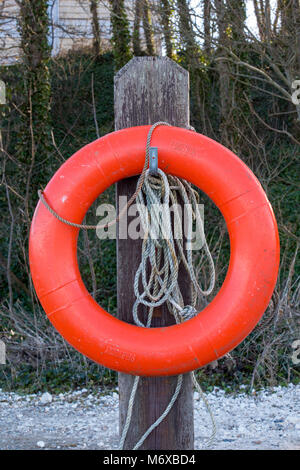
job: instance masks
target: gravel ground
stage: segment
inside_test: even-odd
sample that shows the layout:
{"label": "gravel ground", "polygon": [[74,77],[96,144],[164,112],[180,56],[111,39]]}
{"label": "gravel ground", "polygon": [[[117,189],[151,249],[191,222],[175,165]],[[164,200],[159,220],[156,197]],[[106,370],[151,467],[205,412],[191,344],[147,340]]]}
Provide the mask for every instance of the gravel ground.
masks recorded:
{"label": "gravel ground", "polygon": [[[22,396],[0,390],[0,449],[104,449],[109,450],[118,449],[118,394],[114,392],[110,395],[100,396],[89,394],[86,389],[59,395],[41,394]],[[266,390],[256,393],[251,396],[241,393],[233,395],[225,395],[223,391],[217,388],[212,392],[206,395],[214,414],[217,425],[217,435],[211,449],[300,449],[300,385],[296,386],[291,385],[286,388],[277,387],[271,390]],[[210,420],[204,405],[195,392],[195,449],[201,449],[211,430]]]}

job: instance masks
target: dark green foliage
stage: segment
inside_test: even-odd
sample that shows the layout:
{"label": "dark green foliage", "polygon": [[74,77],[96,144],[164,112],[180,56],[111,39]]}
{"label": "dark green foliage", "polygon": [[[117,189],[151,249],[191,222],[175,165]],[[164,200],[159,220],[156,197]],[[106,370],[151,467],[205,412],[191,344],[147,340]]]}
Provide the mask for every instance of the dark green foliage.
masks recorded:
{"label": "dark green foliage", "polygon": [[101,35],[97,8],[98,6],[98,0],[90,0],[90,10],[92,18],[93,41],[93,45],[95,58],[98,58],[101,54]]}
{"label": "dark green foliage", "polygon": [[115,62],[115,67],[117,71],[124,66],[132,57],[130,46],[130,38],[129,25],[124,4],[124,0],[110,0],[111,10],[112,39],[113,51]]}
{"label": "dark green foliage", "polygon": [[[51,66],[53,103],[51,111],[53,123],[53,127],[56,143],[64,157],[67,158],[82,146],[97,138],[94,119],[92,92],[92,84],[94,83],[93,89],[96,106],[96,116],[100,134],[103,135],[114,130],[113,101],[113,87],[114,65],[112,54],[108,53],[101,56],[101,61],[95,61],[93,56],[80,52],[69,54],[52,62]],[[57,160],[56,165],[62,163]]]}
{"label": "dark green foliage", "polygon": [[160,13],[162,25],[163,30],[166,53],[169,58],[174,59],[175,56],[174,51],[174,34],[171,22],[171,18],[174,13],[175,3],[174,5],[174,0],[163,0],[160,4]]}
{"label": "dark green foliage", "polygon": [[50,149],[50,136],[51,122],[49,117],[51,93],[49,64],[50,58],[50,47],[48,43],[48,17],[47,13],[48,3],[46,0],[37,0],[33,2],[29,0],[21,0],[20,5],[19,30],[21,38],[21,47],[24,65],[23,70],[23,79],[19,83],[19,95],[23,97],[23,101],[20,106],[21,116],[21,127],[18,138],[18,157],[22,163],[30,163],[36,156],[41,162],[46,156]]}
{"label": "dark green foliage", "polygon": [[155,54],[155,48],[151,17],[150,8],[148,0],[142,0],[143,10],[143,25],[146,43],[146,50],[148,55],[150,56],[154,56]]}
{"label": "dark green foliage", "polygon": [[189,5],[187,0],[177,0],[177,8],[179,19],[179,28],[180,44],[180,48],[187,54],[191,57],[194,57],[196,52],[198,49],[192,24],[190,16]]}
{"label": "dark green foliage", "polygon": [[238,46],[244,41],[244,28],[246,17],[246,7],[245,0],[227,0],[226,19],[225,18],[226,25],[226,31],[228,35],[232,41],[232,47],[237,50]]}
{"label": "dark green foliage", "polygon": [[[39,390],[43,388],[55,387],[58,382],[65,389],[60,374],[64,377],[68,387],[72,387],[72,368],[74,368],[74,385],[82,385],[89,381],[89,374],[94,374],[84,361],[78,361],[79,355],[74,350],[70,350],[71,363],[61,368],[61,362],[66,361],[66,348],[61,346],[61,339],[57,335],[58,343],[56,352],[45,344],[44,353],[35,352],[36,344],[27,341],[23,328],[34,328],[34,323],[38,325],[51,343],[54,331],[35,298],[31,298],[27,266],[28,246],[22,230],[28,230],[32,214],[37,201],[37,196],[31,185],[28,201],[29,220],[18,218],[14,226],[11,257],[11,270],[24,285],[24,289],[13,283],[12,288],[12,298],[8,308],[9,292],[6,271],[6,267],[10,240],[9,233],[11,218],[8,208],[5,186],[0,187],[0,207],[2,214],[0,225],[1,236],[0,247],[1,252],[0,265],[0,290],[3,301],[3,308],[0,314],[3,336],[8,345],[8,366],[0,369],[0,386],[23,388],[28,380],[28,390]],[[43,188],[61,164],[77,150],[97,138],[95,127],[95,113],[100,135],[104,135],[114,130],[113,103],[113,86],[114,64],[113,56],[109,53],[96,60],[93,55],[79,52],[51,61],[49,68],[52,88],[51,114],[54,142],[46,158],[34,160],[31,173],[37,187]],[[106,309],[112,313],[116,312],[116,260],[114,239],[99,241],[94,232],[88,232],[90,250],[99,289],[96,294],[96,300]],[[23,76],[23,66],[10,66],[2,71],[1,77],[7,83],[8,105],[2,108],[3,113],[1,124],[4,145],[10,155],[15,155],[18,144],[18,137],[22,124],[15,109],[20,99],[18,84]],[[22,174],[26,182],[30,165],[18,166],[8,157],[5,166],[5,178],[12,190],[9,192],[13,213],[20,214],[20,199],[14,194],[23,191],[20,181]],[[78,258],[83,279],[88,289],[92,291],[90,268],[82,233],[81,231],[78,243]],[[114,191],[112,187],[92,206],[87,215],[87,222],[97,223],[96,208],[101,201],[113,203]],[[10,353],[12,344],[19,345],[19,352],[17,356]],[[105,380],[106,373],[99,366],[97,374]],[[94,111],[92,93],[94,92],[95,109]],[[51,376],[54,380],[49,383]],[[9,309],[13,312],[10,316]]]}
{"label": "dark green foliage", "polygon": [[72,391],[78,388],[86,388],[90,390],[110,389],[117,384],[117,376],[116,372],[105,369],[99,365],[88,360],[83,361],[79,354],[74,353],[72,361],[63,361],[58,364],[47,364],[38,371],[34,365],[23,364],[16,369],[12,367],[1,367],[0,372],[0,384],[3,389],[8,391],[12,390],[21,393],[34,393],[47,391],[51,393],[58,393]]}

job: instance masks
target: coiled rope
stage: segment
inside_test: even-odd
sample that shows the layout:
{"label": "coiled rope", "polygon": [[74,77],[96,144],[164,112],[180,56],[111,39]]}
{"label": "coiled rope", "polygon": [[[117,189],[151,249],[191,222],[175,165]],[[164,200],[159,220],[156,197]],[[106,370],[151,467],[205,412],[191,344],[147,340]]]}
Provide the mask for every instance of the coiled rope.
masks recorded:
{"label": "coiled rope", "polygon": [[[134,290],[136,298],[133,308],[133,317],[136,324],[142,327],[151,327],[154,308],[166,303],[177,324],[188,320],[197,314],[196,306],[199,299],[203,296],[208,296],[213,290],[215,283],[215,273],[213,260],[206,241],[203,224],[198,205],[199,201],[199,195],[187,181],[166,174],[158,168],[157,176],[152,176],[148,169],[137,184],[136,197],[137,205],[144,233],[142,248],[141,261],[136,273],[134,283]],[[195,223],[202,241],[202,248],[208,260],[208,264],[210,281],[207,289],[203,289],[198,283],[192,261],[192,250],[191,243],[193,226]],[[135,445],[133,450],[139,449],[149,435],[167,416],[176,401],[182,387],[183,375],[178,375],[176,387],[168,405],[158,419],[152,424]],[[132,413],[140,377],[135,377],[128,404],[127,413],[118,449],[123,450],[132,417]],[[183,298],[178,281],[179,266],[182,262],[191,280],[192,293],[191,298],[191,305],[184,306]],[[192,382],[205,404],[210,416],[212,424],[212,431],[211,435],[205,444],[208,448],[212,443],[216,433],[216,426],[213,414],[193,371]],[[185,248],[183,237],[175,233],[182,225],[182,218],[179,212],[179,201],[184,203],[186,210],[187,218],[185,222],[187,229],[186,237],[187,243]],[[148,135],[145,162],[149,156],[149,151],[152,132],[158,125],[170,125],[160,121],[152,126]],[[149,309],[145,325],[139,318],[138,311],[139,305],[143,305]],[[174,224],[172,227],[170,208],[171,203],[174,216]],[[141,284],[142,292],[138,291]]]}
{"label": "coiled rope", "polygon": [[[54,217],[66,224],[77,228],[90,229],[96,229],[109,227],[117,222],[127,210],[132,203],[136,201],[144,233],[142,248],[141,261],[135,276],[134,289],[136,300],[133,307],[133,319],[138,326],[150,328],[154,309],[166,303],[169,311],[175,318],[176,323],[187,321],[197,314],[196,306],[200,298],[211,293],[215,284],[215,274],[214,263],[205,237],[203,223],[198,206],[199,200],[199,195],[187,181],[164,173],[161,169],[157,169],[157,175],[151,175],[148,169],[151,138],[155,128],[161,125],[171,126],[169,123],[159,121],[151,126],[147,138],[144,167],[138,180],[136,190],[125,206],[119,213],[115,219],[104,225],[91,225],[77,224],[63,218],[53,210],[46,200],[42,191],[38,191],[39,198]],[[192,248],[191,243],[194,224],[199,232],[202,244],[202,249],[207,259],[210,281],[207,289],[203,289],[198,282],[192,262]],[[135,445],[133,450],[138,450],[147,437],[166,417],[174,405],[182,387],[183,375],[178,375],[176,387],[168,405],[159,418],[152,424]],[[123,449],[131,421],[133,408],[140,377],[136,376],[134,380],[128,404],[127,414],[118,449]],[[180,262],[184,266],[191,282],[191,305],[184,305],[183,298],[178,281],[178,277]],[[213,414],[194,372],[191,375],[193,384],[204,402],[212,422],[212,433],[205,444],[208,448],[213,442],[216,432],[216,426]],[[176,231],[182,230],[182,218],[179,209],[179,201],[184,203],[186,211],[185,227],[187,227],[186,244],[181,234]],[[148,310],[147,320],[145,324],[140,321],[138,314],[139,305],[144,305]],[[172,205],[174,222],[173,227],[171,221],[170,205]],[[138,291],[141,284],[144,291]],[[148,268],[150,264],[150,273]]]}

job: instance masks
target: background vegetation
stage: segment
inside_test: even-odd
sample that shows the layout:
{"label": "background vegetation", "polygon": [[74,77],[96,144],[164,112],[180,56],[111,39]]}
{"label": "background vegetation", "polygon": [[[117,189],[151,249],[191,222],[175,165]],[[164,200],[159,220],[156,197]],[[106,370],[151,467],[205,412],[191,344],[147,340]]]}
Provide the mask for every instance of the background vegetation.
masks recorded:
{"label": "background vegetation", "polygon": [[[243,383],[250,387],[283,384],[299,381],[299,367],[291,362],[293,341],[300,338],[299,323],[300,319],[299,302],[300,289],[299,264],[297,256],[299,245],[299,145],[300,141],[299,106],[292,102],[292,82],[300,77],[300,10],[298,1],[286,0],[253,2],[258,31],[254,32],[247,27],[245,2],[238,0],[200,1],[198,8],[192,8],[187,0],[154,2],[136,1],[133,7],[133,25],[128,20],[129,13],[124,2],[110,1],[112,35],[111,48],[103,46],[95,12],[95,0],[91,0],[94,40],[91,47],[72,51],[63,56],[52,57],[47,38],[49,31],[46,0],[20,0],[21,12],[18,19],[23,62],[0,69],[0,78],[7,84],[7,104],[1,107],[1,140],[0,235],[0,334],[7,346],[7,366],[0,366],[0,388],[33,391],[44,390],[59,391],[77,387],[115,386],[116,374],[91,362],[68,346],[47,320],[33,289],[28,266],[28,236],[30,223],[37,200],[37,188],[43,188],[62,163],[78,149],[96,138],[114,130],[113,99],[113,74],[134,55],[156,55],[162,42],[163,52],[190,71],[191,123],[197,131],[209,136],[233,150],[257,175],[273,206],[279,226],[281,246],[281,265],[277,285],[266,314],[250,336],[235,351],[199,372],[204,388],[216,384],[229,390]],[[78,259],[85,284],[97,301],[112,314],[116,313],[116,266],[115,241],[99,240],[94,233],[81,231],[78,246]],[[205,195],[200,194],[205,207],[205,225],[217,272],[217,290],[223,282],[229,260],[229,243],[225,224],[219,212]],[[95,207],[102,201],[113,202],[115,189],[111,188],[89,209],[86,220],[96,224]]]}

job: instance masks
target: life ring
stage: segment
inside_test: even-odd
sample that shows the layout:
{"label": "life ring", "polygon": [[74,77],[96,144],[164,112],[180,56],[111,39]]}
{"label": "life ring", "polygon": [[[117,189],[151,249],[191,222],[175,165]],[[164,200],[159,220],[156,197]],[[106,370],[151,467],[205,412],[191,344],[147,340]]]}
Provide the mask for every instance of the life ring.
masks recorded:
{"label": "life ring", "polygon": [[[162,328],[144,328],[123,322],[109,314],[93,300],[82,281],[77,262],[77,240],[79,229],[66,225],[55,218],[40,201],[37,206],[31,226],[29,248],[31,274],[38,297],[52,324],[73,347],[91,359],[109,368],[134,375],[153,376],[175,375],[196,369],[221,357],[234,348],[248,335],[260,319],[267,307],[276,282],[279,263],[279,242],[277,226],[271,206],[258,180],[247,166],[232,152],[213,140],[190,130],[174,127],[161,126],[154,131],[151,144],[159,149],[159,167],[166,172],[185,179],[199,187],[213,200],[224,216],[229,233],[231,250],[230,262],[225,280],[219,292],[209,305],[192,319],[181,324]],[[46,199],[54,210],[64,218],[76,223],[81,223],[87,210],[100,193],[117,181],[141,173],[145,157],[145,144],[150,126],[138,126],[111,133],[83,147],[64,163],[51,179],[44,192]]]}

